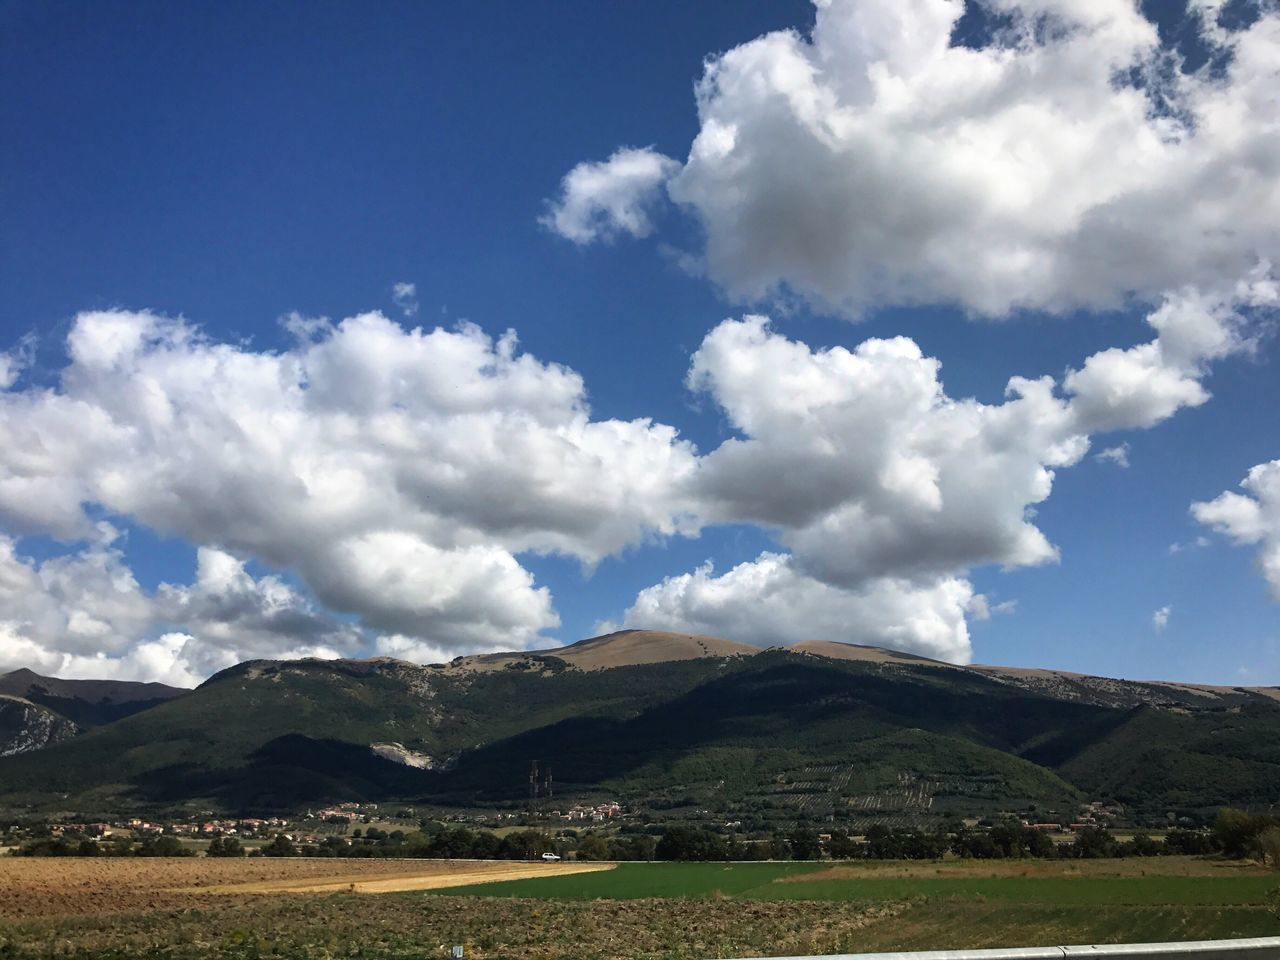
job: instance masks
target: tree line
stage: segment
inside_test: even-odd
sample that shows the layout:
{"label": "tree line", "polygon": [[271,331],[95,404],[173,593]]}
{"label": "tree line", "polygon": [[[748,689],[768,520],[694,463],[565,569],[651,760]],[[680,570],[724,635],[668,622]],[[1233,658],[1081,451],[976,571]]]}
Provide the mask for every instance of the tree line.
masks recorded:
{"label": "tree line", "polygon": [[24,843],[14,851],[14,855],[36,857],[185,857],[196,856],[196,850],[182,844],[176,837],[168,836],[147,837],[139,842],[127,837],[112,838],[100,843],[91,839],[62,836],[37,838]]}
{"label": "tree line", "polygon": [[[837,831],[822,835],[808,826],[768,836],[747,838],[702,827],[670,824],[658,836],[633,830],[612,835],[592,831],[580,836],[569,830],[554,838],[534,828],[503,834],[423,820],[420,830],[355,830],[351,838],[333,836],[316,843],[300,843],[283,834],[250,851],[236,837],[214,837],[205,853],[212,858],[241,856],[522,860],[538,859],[546,853],[600,861],[662,860],[667,861],[791,860],[937,860],[949,855],[972,859],[1076,859],[1216,854],[1232,858],[1252,857],[1280,868],[1280,818],[1227,808],[1220,811],[1209,831],[1173,828],[1160,840],[1141,832],[1124,841],[1102,826],[1085,826],[1067,843],[1058,845],[1049,835],[1012,818],[974,827],[955,822],[930,830],[871,826],[861,838]],[[32,839],[13,852],[22,856],[192,856],[195,849],[168,835],[138,841],[116,837],[100,843],[89,839],[64,836]]]}
{"label": "tree line", "polygon": [[1009,818],[986,826],[949,825],[932,830],[896,829],[872,825],[861,839],[837,831],[821,839],[815,830],[801,829],[767,839],[742,840],[706,829],[678,826],[669,828],[656,846],[656,859],[694,861],[772,859],[812,860],[826,856],[836,860],[935,860],[950,855],[971,859],[1083,859],[1218,854],[1232,858],[1253,857],[1280,869],[1280,818],[1227,808],[1220,811],[1209,831],[1173,828],[1160,840],[1141,832],[1124,841],[1104,827],[1090,825],[1077,830],[1071,842],[1059,845],[1045,832]]}

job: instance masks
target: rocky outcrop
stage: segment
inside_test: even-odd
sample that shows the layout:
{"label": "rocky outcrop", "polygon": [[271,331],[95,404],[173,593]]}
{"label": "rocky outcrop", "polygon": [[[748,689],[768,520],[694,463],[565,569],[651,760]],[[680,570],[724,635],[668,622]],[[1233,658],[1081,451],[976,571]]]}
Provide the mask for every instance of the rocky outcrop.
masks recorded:
{"label": "rocky outcrop", "polygon": [[51,710],[20,698],[0,695],[0,757],[29,752],[69,739],[77,734],[78,730],[75,724]]}

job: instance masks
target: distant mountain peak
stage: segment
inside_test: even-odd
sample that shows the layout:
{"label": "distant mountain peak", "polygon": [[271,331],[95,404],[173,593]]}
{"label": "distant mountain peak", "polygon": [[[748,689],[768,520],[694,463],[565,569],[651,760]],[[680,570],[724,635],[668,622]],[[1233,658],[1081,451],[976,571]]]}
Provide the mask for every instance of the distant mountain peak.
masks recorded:
{"label": "distant mountain peak", "polygon": [[71,729],[87,729],[114,721],[189,692],[185,689],[160,683],[111,680],[64,679],[41,675],[25,667],[0,675],[0,694],[23,699],[50,711],[69,722]]}
{"label": "distant mountain peak", "polygon": [[748,656],[761,652],[759,647],[720,638],[693,634],[635,629],[628,629],[579,641],[562,647],[519,652],[484,654],[456,658],[447,667],[452,670],[484,672],[503,669],[542,670],[568,667],[588,672],[627,666],[634,666],[708,658],[721,659],[738,656]]}
{"label": "distant mountain peak", "polygon": [[28,668],[19,668],[6,673],[0,674],[0,683],[5,685],[28,682],[35,682],[50,679],[41,676]]}
{"label": "distant mountain peak", "polygon": [[23,697],[33,687],[39,687],[50,695],[67,698],[102,700],[121,703],[143,700],[162,699],[186,693],[187,689],[156,682],[97,679],[67,679],[39,674],[27,668],[21,668],[0,675],[0,692]]}

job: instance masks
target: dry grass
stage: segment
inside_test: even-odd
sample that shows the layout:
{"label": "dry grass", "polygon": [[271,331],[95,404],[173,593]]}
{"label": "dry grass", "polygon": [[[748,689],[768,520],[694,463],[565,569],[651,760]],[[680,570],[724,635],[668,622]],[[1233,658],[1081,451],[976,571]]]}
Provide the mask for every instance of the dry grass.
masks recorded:
{"label": "dry grass", "polygon": [[610,863],[532,863],[453,861],[440,861],[428,864],[417,862],[418,869],[411,872],[342,874],[322,879],[314,877],[291,878],[265,881],[252,881],[205,887],[204,892],[221,894],[256,893],[387,893],[429,890],[483,883],[591,872],[613,869],[615,865]]}
{"label": "dry grass", "polygon": [[570,646],[517,653],[484,654],[465,657],[448,665],[445,670],[471,672],[496,672],[520,662],[533,663],[529,658],[540,655],[553,656],[580,670],[591,672],[625,666],[679,661],[709,657],[752,656],[761,649],[747,644],[707,636],[656,631],[629,631],[581,641]]}

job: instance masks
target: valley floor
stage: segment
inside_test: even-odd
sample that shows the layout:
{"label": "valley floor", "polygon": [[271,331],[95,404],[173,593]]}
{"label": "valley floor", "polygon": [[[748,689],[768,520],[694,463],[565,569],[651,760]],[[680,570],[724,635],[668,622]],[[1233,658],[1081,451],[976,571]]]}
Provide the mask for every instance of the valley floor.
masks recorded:
{"label": "valley floor", "polygon": [[[1280,876],[1251,867],[1194,858],[1075,862],[820,864],[575,864],[278,860],[74,860],[0,858],[0,958],[72,957],[117,958],[371,958],[448,957],[452,944],[463,944],[468,958],[708,958],[921,949],[1195,939],[1280,935],[1280,918],[1269,902]],[[451,884],[436,891],[370,893],[426,881]],[[497,878],[497,870],[516,871],[522,878],[463,886]],[[567,874],[575,865],[605,871]]]}

